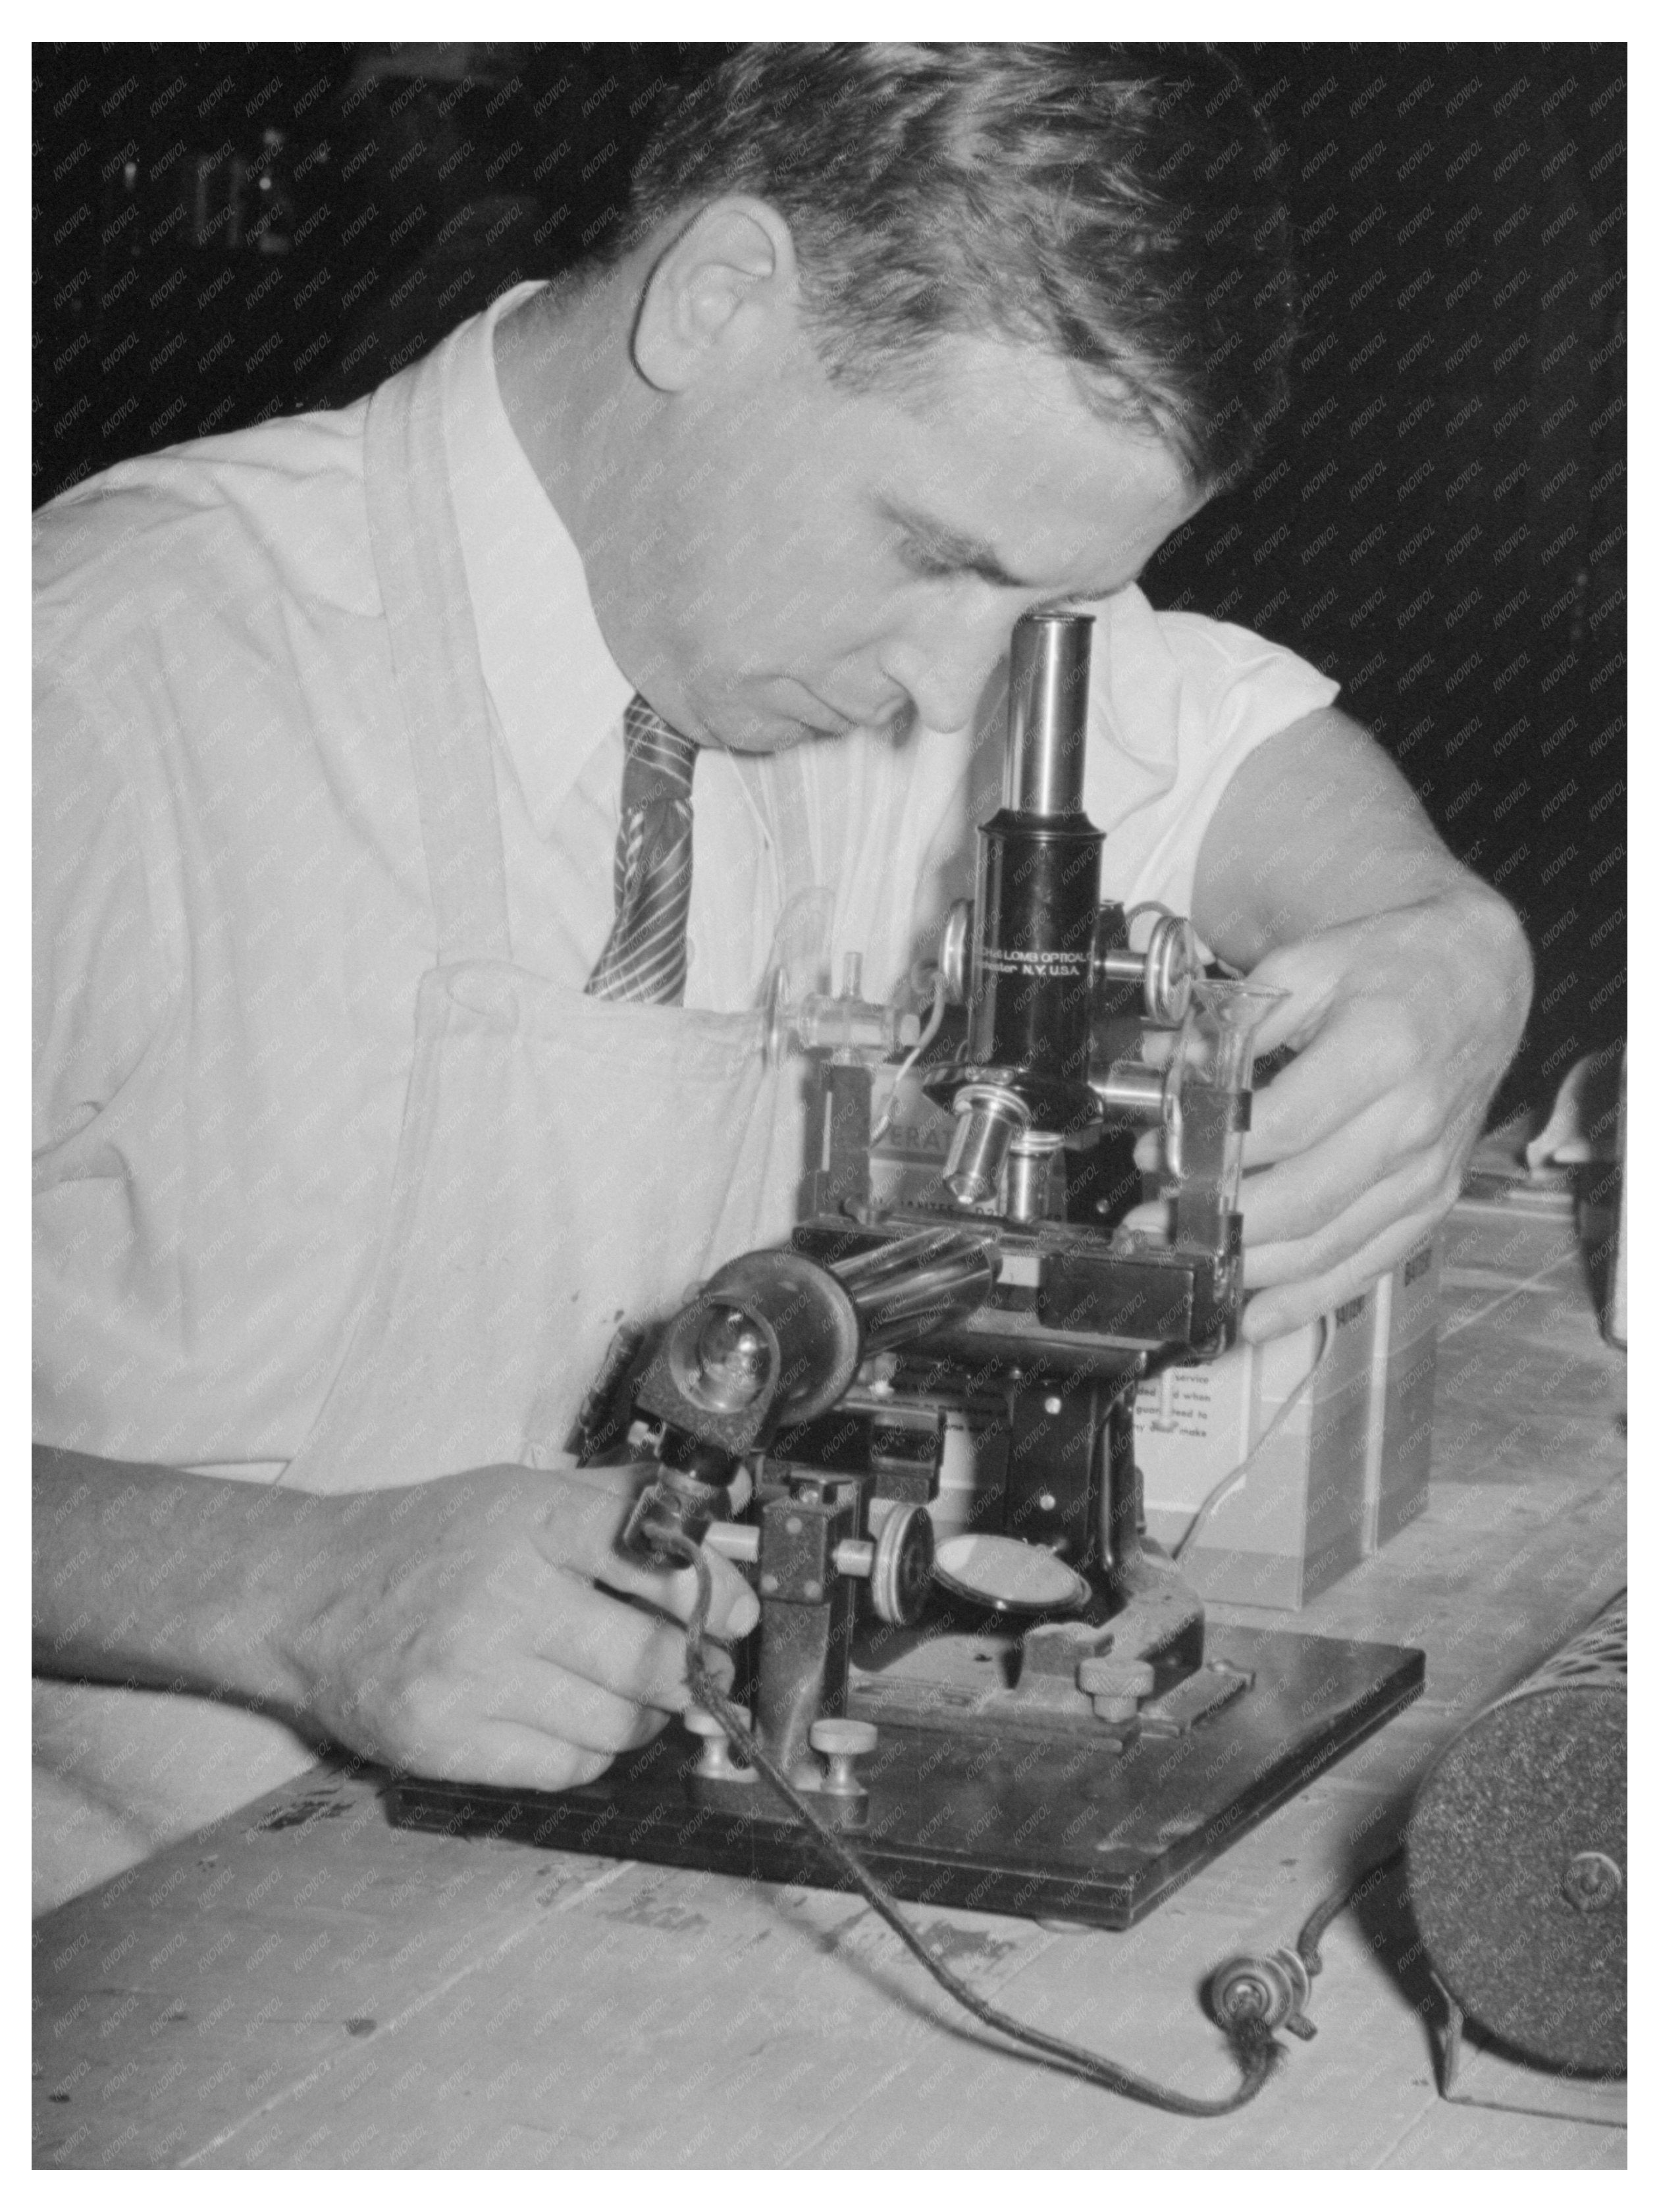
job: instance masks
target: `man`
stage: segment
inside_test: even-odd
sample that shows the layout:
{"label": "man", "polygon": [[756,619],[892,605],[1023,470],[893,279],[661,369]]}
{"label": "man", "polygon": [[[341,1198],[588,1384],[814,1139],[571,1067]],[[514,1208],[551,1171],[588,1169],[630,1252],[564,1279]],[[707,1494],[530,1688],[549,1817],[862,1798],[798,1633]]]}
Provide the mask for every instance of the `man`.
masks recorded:
{"label": "man", "polygon": [[[38,959],[37,1864],[57,1896],[297,1771],[320,1740],[429,1773],[558,1788],[592,1776],[684,1703],[684,1587],[617,1559],[628,1471],[574,1472],[565,1448],[574,1410],[619,1316],[659,1312],[720,1257],[787,1231],[801,1157],[796,1079],[761,1066],[757,1007],[769,970],[860,950],[874,994],[899,988],[952,887],[1012,623],[1036,606],[1083,605],[1097,617],[1088,809],[1108,835],[1105,890],[1188,910],[1214,951],[1288,994],[1262,1041],[1299,1054],[1258,1105],[1246,1202],[1248,1334],[1285,1328],[1384,1271],[1443,1209],[1526,1012],[1528,956],[1509,908],[1450,860],[1389,763],[1330,706],[1335,688],[1287,653],[1218,624],[1152,614],[1134,580],[1158,544],[1249,460],[1280,392],[1289,326],[1282,234],[1261,136],[1229,72],[1206,61],[993,48],[745,49],[667,116],[641,161],[629,225],[605,259],[550,289],[523,287],[364,404],[125,465],[49,508],[40,525]],[[744,1633],[754,1600],[717,1560],[715,1632]],[[683,872],[695,763],[695,869]]]}

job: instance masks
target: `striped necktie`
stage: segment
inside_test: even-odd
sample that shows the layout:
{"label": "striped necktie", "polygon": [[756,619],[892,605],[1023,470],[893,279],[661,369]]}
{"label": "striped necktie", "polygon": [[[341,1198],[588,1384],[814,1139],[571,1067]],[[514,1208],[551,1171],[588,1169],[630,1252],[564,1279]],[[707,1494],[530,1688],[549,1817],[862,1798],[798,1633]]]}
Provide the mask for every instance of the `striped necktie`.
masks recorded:
{"label": "striped necktie", "polygon": [[670,1005],[683,1003],[686,976],[686,930],[690,905],[692,859],[691,785],[697,746],[663,721],[637,694],[625,710],[622,812],[615,861],[615,920],[608,939],[586,988],[587,994],[614,1000]]}

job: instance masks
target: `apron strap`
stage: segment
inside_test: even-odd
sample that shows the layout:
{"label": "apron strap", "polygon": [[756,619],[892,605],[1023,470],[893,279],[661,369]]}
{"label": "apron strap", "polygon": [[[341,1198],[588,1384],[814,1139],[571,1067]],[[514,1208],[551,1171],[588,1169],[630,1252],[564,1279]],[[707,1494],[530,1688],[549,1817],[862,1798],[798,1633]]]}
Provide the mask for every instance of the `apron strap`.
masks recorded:
{"label": "apron strap", "polygon": [[471,958],[510,959],[507,888],[488,712],[476,632],[448,483],[439,379],[424,362],[381,385],[370,400],[366,432],[366,490],[371,544],[390,636],[393,670],[413,760],[422,836],[441,963]]}

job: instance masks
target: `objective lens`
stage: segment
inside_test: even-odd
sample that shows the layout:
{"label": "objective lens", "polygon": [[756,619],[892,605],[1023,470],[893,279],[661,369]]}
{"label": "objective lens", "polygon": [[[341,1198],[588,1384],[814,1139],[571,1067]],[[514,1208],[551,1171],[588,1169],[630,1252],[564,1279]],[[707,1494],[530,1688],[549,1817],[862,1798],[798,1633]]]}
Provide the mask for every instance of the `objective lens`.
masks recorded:
{"label": "objective lens", "polygon": [[765,1385],[770,1365],[770,1354],[763,1332],[749,1315],[734,1307],[715,1307],[706,1317],[696,1339],[690,1383],[694,1395],[708,1409],[720,1412],[735,1412],[752,1403]]}
{"label": "objective lens", "polygon": [[1017,1096],[997,1086],[970,1084],[959,1091],[952,1105],[957,1121],[942,1181],[953,1197],[964,1205],[985,1203],[995,1199],[1011,1143],[1030,1127],[1030,1112]]}

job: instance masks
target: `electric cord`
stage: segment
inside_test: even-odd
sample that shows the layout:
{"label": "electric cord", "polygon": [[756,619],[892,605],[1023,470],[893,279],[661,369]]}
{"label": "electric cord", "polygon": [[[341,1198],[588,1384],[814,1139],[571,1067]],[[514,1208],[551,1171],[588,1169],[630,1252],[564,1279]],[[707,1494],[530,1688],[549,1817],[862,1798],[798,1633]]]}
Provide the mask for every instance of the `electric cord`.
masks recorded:
{"label": "electric cord", "polygon": [[1321,1316],[1321,1341],[1316,1355],[1306,1375],[1298,1382],[1245,1457],[1215,1484],[1199,1505],[1190,1523],[1170,1550],[1170,1559],[1177,1561],[1219,1507],[1247,1478],[1253,1463],[1279,1434],[1310,1389],[1324,1364],[1335,1335],[1329,1316]]}
{"label": "electric cord", "polygon": [[933,1002],[929,1018],[915,1043],[895,1075],[887,1104],[872,1132],[869,1141],[872,1146],[879,1143],[886,1134],[895,1115],[902,1086],[939,1030],[946,1007],[945,987],[942,972],[936,970],[933,981]]}
{"label": "electric cord", "polygon": [[1400,1863],[1405,1856],[1405,1845],[1401,1844],[1322,1900],[1308,1917],[1296,1940],[1296,1950],[1310,1978],[1318,1974],[1323,1966],[1319,1945],[1328,1926],[1367,1889],[1372,1880]]}
{"label": "electric cord", "polygon": [[829,1826],[752,1736],[742,1712],[714,1681],[702,1656],[702,1641],[711,1600],[712,1577],[702,1548],[684,1537],[665,1531],[655,1539],[659,1547],[693,1568],[698,1592],[684,1630],[689,1685],[699,1705],[718,1722],[735,1752],[755,1766],[821,1842],[840,1871],[941,1987],[984,2026],[1036,2054],[1040,2063],[1172,2114],[1194,2118],[1222,2117],[1241,2109],[1263,2088],[1282,2052],[1265,2021],[1248,2014],[1222,2022],[1243,2077],[1237,2090],[1224,2098],[1204,2099],[1167,2089],[1078,2045],[1017,2021],[985,2000],[933,1953],[842,1837]]}
{"label": "electric cord", "polygon": [[1317,2032],[1307,2012],[1314,1980],[1323,1969],[1319,1942],[1332,1922],[1405,1856],[1403,1844],[1323,1898],[1306,1919],[1292,1948],[1286,1947],[1234,1956],[1215,1970],[1206,1990],[1206,2006],[1212,2017],[1225,2027],[1243,2019],[1253,2019],[1268,2028],[1280,2027],[1304,2040],[1311,2040]]}
{"label": "electric cord", "polygon": [[1174,921],[1182,920],[1171,907],[1161,901],[1149,900],[1133,904],[1125,913],[1124,922],[1126,932],[1132,932],[1134,922],[1142,915],[1150,913]]}

